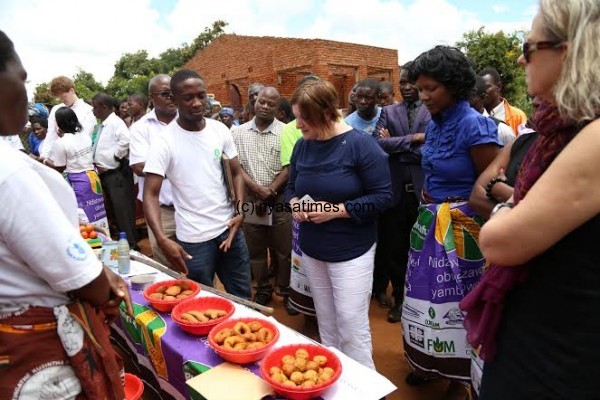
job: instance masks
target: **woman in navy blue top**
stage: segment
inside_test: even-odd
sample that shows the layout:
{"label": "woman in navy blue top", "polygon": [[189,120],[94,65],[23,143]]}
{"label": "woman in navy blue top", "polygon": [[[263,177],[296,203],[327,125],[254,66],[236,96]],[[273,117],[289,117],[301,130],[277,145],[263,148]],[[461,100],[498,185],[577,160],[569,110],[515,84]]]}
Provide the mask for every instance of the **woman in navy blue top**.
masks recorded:
{"label": "woman in navy blue top", "polygon": [[427,128],[425,142],[421,149],[424,178],[423,200],[411,236],[402,319],[405,357],[414,370],[407,382],[416,384],[427,378],[445,377],[451,380],[447,395],[466,394],[464,386],[470,383],[470,350],[462,323],[464,317],[457,304],[477,283],[482,273],[485,262],[477,243],[480,224],[473,218],[475,214],[469,207],[467,201],[478,176],[496,156],[500,146],[495,123],[471,108],[467,100],[476,80],[472,62],[457,49],[444,46],[438,46],[418,56],[409,69],[409,78],[421,90],[421,99],[433,117]]}
{"label": "woman in navy blue top", "polygon": [[[315,305],[322,344],[335,347],[364,365],[374,368],[368,313],[372,284],[374,253],[377,239],[376,216],[391,204],[391,181],[386,155],[373,138],[351,128],[343,122],[337,110],[338,99],[334,85],[325,81],[312,81],[300,86],[293,94],[291,102],[297,125],[303,136],[295,145],[290,162],[290,175],[286,191],[286,200],[290,203],[293,218],[301,223],[299,240],[302,251],[302,267],[308,278]],[[313,202],[302,210],[300,202],[307,194]]]}

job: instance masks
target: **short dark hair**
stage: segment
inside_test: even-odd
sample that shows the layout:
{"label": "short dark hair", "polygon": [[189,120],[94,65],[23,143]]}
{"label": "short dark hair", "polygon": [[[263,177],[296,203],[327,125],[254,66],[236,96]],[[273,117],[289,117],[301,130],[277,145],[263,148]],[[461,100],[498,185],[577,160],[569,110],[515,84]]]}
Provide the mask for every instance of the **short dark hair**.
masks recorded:
{"label": "short dark hair", "polygon": [[409,80],[414,83],[421,75],[429,77],[443,84],[459,99],[467,99],[475,83],[475,76],[474,63],[469,59],[458,49],[453,47],[438,45],[432,49],[423,53],[417,57],[409,68]]}
{"label": "short dark hair", "polygon": [[278,100],[277,105],[278,110],[282,111],[288,118],[293,118],[294,116],[293,114],[291,105],[289,101],[284,97],[280,97]]}
{"label": "short dark hair", "polygon": [[497,70],[493,68],[489,67],[482,70],[478,73],[478,76],[482,77],[486,75],[490,75],[493,79],[495,84],[500,87],[502,87],[502,81],[501,76]]}
{"label": "short dark hair", "polygon": [[122,102],[122,101],[117,98],[113,98],[112,100],[113,102],[113,106],[115,110],[115,111],[119,110],[120,106]]}
{"label": "short dark hair", "polygon": [[31,118],[30,116],[30,121],[31,125],[38,123],[43,127],[47,129],[48,127],[48,120],[46,117],[38,116],[32,116]]}
{"label": "short dark hair", "polygon": [[175,93],[177,91],[175,90],[180,84],[180,83],[186,80],[194,78],[204,80],[204,78],[195,71],[188,69],[183,69],[175,72],[172,77],[170,83],[171,92]]}
{"label": "short dark hair", "polygon": [[75,113],[71,108],[67,107],[61,107],[56,111],[55,116],[57,125],[63,132],[68,133],[75,133],[81,131],[82,127]]}
{"label": "short dark hair", "polygon": [[15,59],[16,54],[13,43],[4,32],[0,30],[0,72],[4,72],[6,69],[6,64],[10,61]]}
{"label": "short dark hair", "polygon": [[476,79],[475,84],[472,89],[473,90],[479,95],[484,95],[482,94],[486,93],[487,87],[485,81],[482,76],[477,76]]}
{"label": "short dark hair", "polygon": [[140,92],[136,92],[129,96],[128,99],[132,99],[137,102],[143,105],[145,109],[146,108],[147,108],[149,102],[148,98],[145,94]]}
{"label": "short dark hair", "polygon": [[104,92],[100,92],[93,96],[92,101],[100,104],[110,108],[114,108],[113,97],[108,94]]}
{"label": "short dark hair", "polygon": [[378,91],[378,86],[377,82],[373,79],[364,79],[366,80],[359,81],[356,86],[357,89],[361,87],[365,87],[374,90],[376,94],[380,91]]}
{"label": "short dark hair", "polygon": [[389,81],[381,81],[377,83],[378,91],[379,92],[380,92],[384,90],[388,90],[392,92],[394,92],[394,88],[392,83]]}

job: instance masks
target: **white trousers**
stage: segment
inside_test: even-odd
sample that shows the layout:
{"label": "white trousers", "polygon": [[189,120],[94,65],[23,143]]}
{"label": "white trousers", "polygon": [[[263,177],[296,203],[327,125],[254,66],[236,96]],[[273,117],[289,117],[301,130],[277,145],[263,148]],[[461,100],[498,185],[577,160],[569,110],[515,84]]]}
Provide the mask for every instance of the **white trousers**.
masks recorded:
{"label": "white trousers", "polygon": [[366,253],[352,260],[341,262],[327,262],[318,260],[303,254],[302,259],[302,267],[308,278],[317,316],[321,343],[326,346],[333,346],[363,365],[375,369],[372,354],[372,344],[368,313],[372,288],[375,248],[375,243]]}

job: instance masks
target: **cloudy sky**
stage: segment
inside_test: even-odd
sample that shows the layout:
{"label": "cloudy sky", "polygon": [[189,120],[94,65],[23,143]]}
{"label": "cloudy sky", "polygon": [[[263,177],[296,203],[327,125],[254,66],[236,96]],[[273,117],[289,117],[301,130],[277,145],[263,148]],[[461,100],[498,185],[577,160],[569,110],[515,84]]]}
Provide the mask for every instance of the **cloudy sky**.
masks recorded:
{"label": "cloudy sky", "polygon": [[190,42],[215,20],[220,19],[229,23],[225,32],[246,35],[328,39],[398,49],[400,65],[437,44],[453,44],[462,37],[462,33],[484,26],[488,31],[528,29],[537,8],[537,0],[256,0],[232,0],[221,2],[199,0],[3,0],[0,9],[0,27],[13,41],[29,74],[28,88],[31,93],[36,84],[48,81],[58,75],[73,76],[79,68],[94,74],[97,80],[105,84],[113,74],[115,63],[122,54],[145,49],[153,57],[166,49]]}

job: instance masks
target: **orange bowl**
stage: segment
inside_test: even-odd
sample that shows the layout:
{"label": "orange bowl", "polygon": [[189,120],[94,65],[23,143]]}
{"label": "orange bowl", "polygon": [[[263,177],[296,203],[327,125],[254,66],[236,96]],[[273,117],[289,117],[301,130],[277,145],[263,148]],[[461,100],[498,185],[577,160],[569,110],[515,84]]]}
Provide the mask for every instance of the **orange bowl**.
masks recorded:
{"label": "orange bowl", "polygon": [[[163,281],[155,283],[148,287],[143,291],[143,296],[152,306],[152,307],[158,311],[164,312],[168,312],[172,310],[174,306],[180,303],[185,300],[190,299],[196,296],[200,291],[200,285],[192,280],[171,280],[167,281]],[[164,285],[168,288],[182,282],[187,283],[193,292],[189,296],[184,299],[168,300],[164,300],[154,299],[148,296],[155,292],[159,287]]]}
{"label": "orange bowl", "polygon": [[143,393],[144,389],[144,385],[140,378],[135,375],[129,373],[125,373],[125,381],[124,385],[125,397],[126,400],[136,400],[140,399]]}
{"label": "orange bowl", "polygon": [[[219,324],[212,329],[208,336],[208,342],[215,352],[223,359],[230,362],[240,364],[245,364],[257,361],[264,357],[265,355],[279,339],[280,334],[278,328],[271,322],[266,319],[247,317],[245,318],[241,318],[229,319]],[[238,322],[250,323],[254,321],[260,322],[265,327],[270,329],[274,334],[273,339],[263,347],[259,349],[245,350],[236,350],[224,348],[216,343],[214,338],[217,333],[226,328],[233,329]]]}
{"label": "orange bowl", "polygon": [[[332,386],[339,378],[342,372],[342,366],[340,360],[333,352],[326,348],[321,346],[310,344],[296,344],[279,347],[268,354],[261,363],[260,371],[263,379],[269,383],[278,394],[292,400],[306,400],[321,396],[325,390]],[[296,388],[285,386],[283,384],[272,379],[269,372],[272,367],[282,368],[282,357],[286,355],[291,355],[295,357],[295,352],[300,348],[305,349],[308,353],[310,361],[316,355],[323,355],[327,357],[327,363],[323,366],[333,368],[334,373],[329,381],[309,388],[297,387]]]}
{"label": "orange bowl", "polygon": [[[235,310],[234,304],[229,300],[219,297],[210,296],[208,297],[198,297],[184,300],[173,308],[171,315],[172,319],[185,331],[194,335],[206,335],[211,331],[213,327],[231,317]],[[222,317],[204,322],[191,323],[181,318],[181,314],[185,313],[192,310],[203,312],[209,309],[225,310],[226,315]]]}

